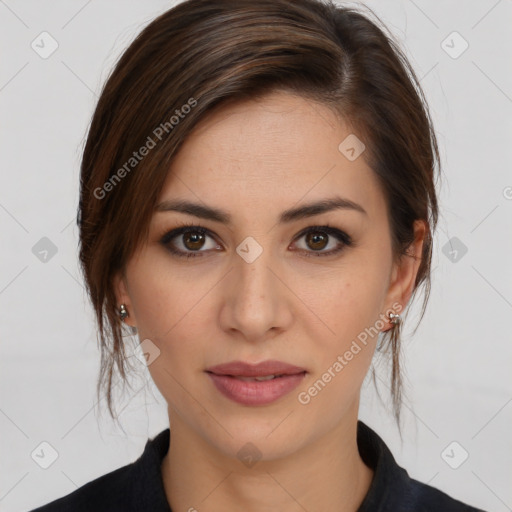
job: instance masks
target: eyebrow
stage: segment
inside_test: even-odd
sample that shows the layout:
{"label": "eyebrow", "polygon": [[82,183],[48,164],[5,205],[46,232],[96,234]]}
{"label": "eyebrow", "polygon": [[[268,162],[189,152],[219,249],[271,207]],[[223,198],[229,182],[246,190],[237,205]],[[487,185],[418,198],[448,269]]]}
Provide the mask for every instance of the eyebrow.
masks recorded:
{"label": "eyebrow", "polygon": [[[306,204],[302,206],[286,210],[282,212],[279,218],[279,223],[289,223],[339,209],[356,211],[366,215],[368,214],[361,205],[350,200],[335,195],[334,197]],[[217,222],[228,225],[232,224],[232,216],[227,212],[220,209],[184,200],[166,200],[155,206],[155,211],[160,212],[174,211]]]}

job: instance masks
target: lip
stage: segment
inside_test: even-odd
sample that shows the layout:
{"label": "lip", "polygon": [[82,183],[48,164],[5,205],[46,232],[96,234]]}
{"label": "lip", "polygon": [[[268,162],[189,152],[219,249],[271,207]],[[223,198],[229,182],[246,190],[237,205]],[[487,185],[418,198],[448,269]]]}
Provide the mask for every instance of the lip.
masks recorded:
{"label": "lip", "polygon": [[[235,361],[208,368],[206,372],[218,390],[226,397],[240,404],[252,406],[269,404],[289,393],[301,383],[307,372],[306,370],[300,367],[274,360],[268,360],[255,365],[239,361]],[[261,377],[271,375],[281,375],[276,378],[264,381],[246,381],[239,378]]]}
{"label": "lip", "polygon": [[293,375],[307,371],[303,368],[279,361],[275,360],[267,360],[257,364],[252,364],[241,361],[234,361],[217,365],[206,369],[206,371],[219,375],[239,376],[246,377],[257,377],[275,374],[276,375]]}

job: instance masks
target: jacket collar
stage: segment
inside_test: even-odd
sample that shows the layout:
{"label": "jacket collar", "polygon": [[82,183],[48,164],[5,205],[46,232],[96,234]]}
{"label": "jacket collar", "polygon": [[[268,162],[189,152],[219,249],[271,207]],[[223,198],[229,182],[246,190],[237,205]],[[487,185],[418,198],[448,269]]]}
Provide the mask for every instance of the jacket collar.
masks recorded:
{"label": "jacket collar", "polygon": [[[400,510],[400,504],[407,493],[407,489],[410,478],[406,471],[398,466],[393,456],[382,439],[369,427],[359,420],[357,427],[357,440],[359,452],[365,464],[374,471],[372,482],[358,512],[375,512],[387,510]],[[154,506],[153,510],[171,512],[165,493],[161,470],[161,463],[168,451],[170,443],[170,428],[161,431],[154,439],[147,441],[143,454],[134,464],[134,471],[137,467],[137,476],[134,480],[134,500],[138,496],[146,496],[144,504],[147,507],[147,489],[153,489],[150,499]]]}

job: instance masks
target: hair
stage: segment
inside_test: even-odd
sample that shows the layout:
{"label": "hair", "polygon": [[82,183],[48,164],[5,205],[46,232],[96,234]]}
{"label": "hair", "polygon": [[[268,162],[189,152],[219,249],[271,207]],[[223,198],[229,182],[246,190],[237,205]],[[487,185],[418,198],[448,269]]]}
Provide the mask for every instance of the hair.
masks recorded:
{"label": "hair", "polygon": [[[147,237],[154,208],[172,162],[183,142],[200,120],[228,102],[256,98],[278,90],[294,93],[325,105],[351,126],[367,146],[363,156],[378,178],[387,202],[394,257],[403,257],[414,238],[413,222],[423,220],[427,227],[413,298],[422,284],[424,298],[420,321],[423,316],[429,295],[433,232],[437,223],[438,209],[435,187],[435,170],[439,163],[438,147],[426,101],[418,80],[405,55],[378,17],[368,8],[375,21],[356,10],[325,0],[187,0],[161,14],[143,29],[120,57],[104,85],[91,121],[81,163],[80,194],[77,221],[79,229],[79,256],[84,278],[97,320],[101,360],[97,389],[98,397],[103,389],[112,418],[112,385],[116,372],[126,382],[126,355],[113,282],[114,274],[123,273],[130,258]],[[390,387],[395,418],[399,424],[402,383],[400,365],[400,327],[396,326],[382,335],[392,363]],[[136,158],[133,152],[145,146],[144,158]]]}

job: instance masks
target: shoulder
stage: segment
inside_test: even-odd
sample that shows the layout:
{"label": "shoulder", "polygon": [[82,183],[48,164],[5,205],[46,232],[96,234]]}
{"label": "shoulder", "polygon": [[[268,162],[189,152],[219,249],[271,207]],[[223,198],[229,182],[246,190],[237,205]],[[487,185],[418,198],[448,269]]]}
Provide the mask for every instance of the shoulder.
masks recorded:
{"label": "shoulder", "polygon": [[167,428],[152,439],[148,440],[141,456],[135,461],[91,481],[65,496],[32,510],[31,512],[62,512],[66,511],[83,512],[121,511],[126,512],[132,511],[149,510],[156,512],[169,512],[170,508],[166,498],[161,475],[161,462],[169,447],[170,432]]}
{"label": "shoulder", "polygon": [[362,459],[375,473],[369,490],[358,511],[361,512],[485,512],[481,510],[464,503],[429,485],[411,478],[405,469],[398,465],[389,449],[382,439],[369,427],[359,420],[357,435],[358,448]]}
{"label": "shoulder", "polygon": [[480,509],[474,507],[458,500],[452,497],[438,489],[426,484],[410,478],[407,475],[407,486],[406,491],[403,497],[404,510],[413,510],[419,512],[430,512],[434,511],[453,512],[485,512]]}
{"label": "shoulder", "polygon": [[122,505],[126,499],[125,489],[132,479],[131,474],[134,462],[118,469],[110,473],[104,475],[86,484],[67,495],[33,510],[33,512],[56,512],[73,510],[77,512],[111,510],[114,505],[118,507]]}

